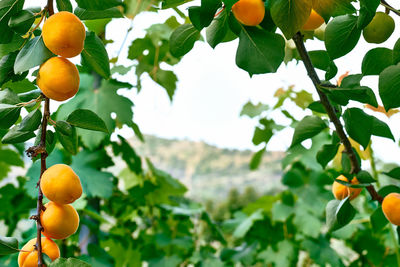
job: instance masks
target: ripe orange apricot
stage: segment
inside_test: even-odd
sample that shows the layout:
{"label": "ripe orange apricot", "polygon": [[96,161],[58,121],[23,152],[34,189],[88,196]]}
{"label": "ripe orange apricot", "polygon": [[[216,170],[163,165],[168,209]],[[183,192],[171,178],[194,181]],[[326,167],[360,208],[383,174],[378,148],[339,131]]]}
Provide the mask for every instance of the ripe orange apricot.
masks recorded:
{"label": "ripe orange apricot", "polygon": [[[339,183],[335,181],[332,187],[332,191],[336,199],[341,200],[345,198],[350,195],[350,200],[352,200],[357,197],[360,193],[362,189],[363,188],[352,188]],[[348,182],[348,180],[344,175],[340,175],[337,179],[343,181]],[[355,176],[351,182],[353,184],[360,184]]]}
{"label": "ripe orange apricot", "polygon": [[51,99],[59,101],[63,101],[68,99],[74,96],[78,92],[80,79],[79,77],[79,73],[75,65],[68,60],[64,58],[60,57],[52,57],[40,66],[37,78],[37,84],[42,91],[44,95]]}
{"label": "ripe orange apricot", "polygon": [[[38,265],[38,260],[37,251],[35,250],[36,238],[29,240],[22,248],[20,253],[19,251],[18,259],[18,263],[19,267],[37,267]],[[53,261],[58,258],[60,257],[60,252],[58,247],[56,243],[52,240],[46,237],[41,237],[42,252],[45,254]]]}
{"label": "ripe orange apricot", "polygon": [[400,194],[398,193],[389,193],[384,199],[382,204],[382,208],[383,212],[388,220],[393,224],[399,226],[400,226]]}
{"label": "ripe orange apricot", "polygon": [[69,204],[73,202],[81,196],[82,192],[82,188],[80,180],[76,173],[72,169],[70,166],[63,164],[56,164],[47,169],[43,174],[41,178],[40,185],[44,195],[50,200],[58,204]]}
{"label": "ripe orange apricot", "polygon": [[324,19],[314,10],[312,9],[309,17],[307,21],[303,26],[302,29],[305,30],[314,30],[318,28],[324,23]]}
{"label": "ripe orange apricot", "polygon": [[42,32],[43,40],[46,46],[49,50],[55,54],[68,58],[73,57],[79,55],[82,51],[84,46],[84,42],[86,35],[85,28],[83,24],[76,15],[66,11],[62,11],[49,17],[45,22],[43,26]]}
{"label": "ripe orange apricot", "polygon": [[42,225],[44,229],[43,234],[47,237],[57,239],[64,239],[71,235],[75,233],[78,228],[79,224],[79,216],[76,210],[70,204],[64,205],[59,205],[54,202],[50,202],[45,205],[46,210],[41,212],[41,216],[40,217]]}
{"label": "ripe orange apricot", "polygon": [[265,15],[265,6],[263,1],[261,0],[239,0],[239,1],[235,3],[232,7],[232,11],[237,20],[241,23],[248,26],[255,26],[261,23]]}

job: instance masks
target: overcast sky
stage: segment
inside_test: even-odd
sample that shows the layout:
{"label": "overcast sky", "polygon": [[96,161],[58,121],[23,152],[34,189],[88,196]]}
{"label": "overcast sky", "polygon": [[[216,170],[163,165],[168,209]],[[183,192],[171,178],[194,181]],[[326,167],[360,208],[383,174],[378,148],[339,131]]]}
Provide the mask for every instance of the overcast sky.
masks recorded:
{"label": "overcast sky", "polygon": [[[260,102],[271,105],[277,100],[273,98],[274,92],[279,88],[294,84],[298,90],[304,89],[310,92],[315,91],[302,64],[296,65],[293,61],[286,66],[282,65],[276,74],[256,75],[250,78],[248,74],[235,65],[235,56],[238,40],[232,42],[218,45],[214,50],[205,42],[196,42],[194,49],[185,56],[180,63],[172,68],[180,80],[174,98],[171,103],[165,91],[149,78],[143,75],[142,90],[138,95],[133,91],[121,92],[125,95],[132,97],[134,104],[134,120],[140,127],[143,133],[168,138],[187,139],[206,142],[219,147],[257,150],[251,141],[253,132],[257,122],[246,117],[239,116],[242,107],[249,99],[254,103]],[[144,36],[146,28],[155,23],[162,23],[171,15],[176,15],[171,11],[161,11],[157,13],[142,13],[135,18],[132,30],[121,54],[119,64],[128,65],[133,64],[126,58],[129,45],[135,38]],[[365,53],[376,46],[366,43],[361,36],[357,49],[342,58],[335,61],[339,69],[338,76],[348,71],[352,74],[361,73],[360,64]],[[126,32],[131,23],[129,19],[118,19],[112,21],[107,28],[106,38],[115,41],[107,47],[110,58],[114,57],[119,49]],[[374,138],[374,148],[378,156],[387,161],[400,161],[400,152],[397,146],[394,150],[393,142],[383,138]],[[292,130],[285,130],[271,140],[268,146],[268,150],[285,150],[291,143]],[[388,122],[397,141],[400,133],[400,115],[394,115],[389,121],[384,115],[376,114],[379,119]],[[394,34],[382,46],[392,48],[400,34],[400,28],[399,19],[394,16],[397,27]],[[377,76],[362,79],[362,84],[372,87],[378,97],[377,84]],[[323,41],[307,41],[306,45],[309,50],[324,49]],[[136,77],[131,73],[124,78],[135,84]],[[127,138],[133,135],[130,130],[123,129],[121,133]],[[279,123],[287,124],[287,121],[281,116],[275,116]],[[37,1],[28,0],[27,5],[37,5]],[[297,119],[308,113],[301,114],[297,112]],[[357,103],[352,104],[356,106],[363,107]],[[324,73],[320,72],[321,79]]]}

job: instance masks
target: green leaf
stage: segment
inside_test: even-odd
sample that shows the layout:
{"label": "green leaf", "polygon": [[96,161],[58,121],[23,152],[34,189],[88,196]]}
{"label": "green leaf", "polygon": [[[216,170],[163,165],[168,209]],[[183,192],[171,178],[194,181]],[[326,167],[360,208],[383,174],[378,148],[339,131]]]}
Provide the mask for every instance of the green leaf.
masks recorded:
{"label": "green leaf", "polygon": [[397,167],[393,169],[388,172],[384,172],[382,173],[394,179],[400,180],[400,167]]}
{"label": "green leaf", "polygon": [[72,5],[70,1],[71,0],[56,0],[57,9],[60,11],[65,11],[72,12]]}
{"label": "green leaf", "polygon": [[372,130],[372,135],[383,137],[390,139],[394,141],[395,141],[394,137],[388,125],[384,122],[380,120],[375,117],[373,117]]}
{"label": "green leaf", "polygon": [[340,201],[338,200],[332,200],[327,204],[326,209],[326,219],[328,228],[331,232],[337,230],[346,225],[354,218],[356,211],[352,205],[351,206],[350,201],[348,197]]}
{"label": "green leaf", "polygon": [[193,48],[194,44],[200,37],[200,33],[193,25],[189,24],[184,24],[175,29],[175,31],[171,34],[169,42],[170,42],[170,51],[172,55],[176,57],[180,57],[186,54]]}
{"label": "green leaf", "polygon": [[156,73],[155,72],[155,77],[152,77],[154,81],[155,81],[160,85],[165,88],[170,99],[172,101],[176,88],[176,84],[178,80],[177,76],[175,75],[173,71],[158,69]]}
{"label": "green leaf", "polygon": [[[89,75],[81,75],[81,87],[77,95],[59,108],[57,115],[57,119],[63,120],[76,109],[82,108],[90,110],[97,114],[105,123],[108,129],[115,129],[116,123],[120,128],[124,124],[137,130],[132,120],[133,116],[132,108],[133,104],[130,99],[120,95],[116,92],[121,88],[126,88],[127,84],[118,82],[114,80],[102,80],[101,86],[95,90],[93,90],[93,77]],[[82,129],[78,129],[79,136],[81,137],[83,143],[91,149],[95,149],[107,135],[101,132],[94,132]],[[111,116],[112,112],[116,114],[115,121]]]}
{"label": "green leaf", "polygon": [[254,154],[253,155],[250,162],[249,166],[251,170],[256,170],[258,168],[262,161],[263,154],[265,153],[266,147],[264,147],[258,151]]}
{"label": "green leaf", "polygon": [[229,27],[228,19],[229,17],[229,13],[225,10],[224,10],[213,20],[209,27],[207,27],[206,32],[206,39],[209,45],[213,48],[214,48],[220,43],[224,41],[225,37],[230,30]]}
{"label": "green leaf", "polygon": [[55,127],[57,139],[58,139],[64,148],[67,152],[75,156],[78,152],[78,138],[75,127],[64,121],[57,121]]}
{"label": "green leaf", "polygon": [[67,259],[63,258],[59,258],[49,264],[48,266],[51,267],[90,267],[92,266],[87,263],[82,261],[74,258],[69,258]]}
{"label": "green leaf", "polygon": [[99,11],[113,7],[118,6],[123,4],[121,0],[76,0],[77,3],[80,8],[82,8],[90,10],[99,10]]}
{"label": "green leaf", "polygon": [[74,11],[74,14],[81,20],[93,20],[111,18],[123,18],[123,14],[121,13],[120,9],[116,8],[111,8],[100,11],[96,11],[88,10],[77,7]]}
{"label": "green leaf", "polygon": [[328,24],[325,31],[325,44],[327,51],[332,60],[343,56],[350,52],[357,44],[361,34],[361,30],[357,26],[357,17],[352,15],[344,15],[333,18]]}
{"label": "green leaf", "polygon": [[13,40],[14,34],[13,30],[8,27],[8,22],[11,16],[15,15],[16,14],[22,9],[24,4],[24,0],[2,0],[0,3],[0,27],[1,31],[0,38],[0,44],[5,44],[9,43]]}
{"label": "green leaf", "polygon": [[362,170],[358,173],[357,174],[357,180],[362,184],[364,184],[373,183],[377,181],[374,179],[373,178],[369,172]]}
{"label": "green leaf", "polygon": [[126,139],[119,135],[118,136],[119,140],[120,138],[121,144],[113,143],[112,142],[113,151],[115,155],[119,155],[122,154],[122,158],[126,163],[131,171],[132,171],[137,174],[141,174],[143,172],[141,159],[137,154],[133,148],[131,146],[126,140]]}
{"label": "green leaf", "polygon": [[324,168],[325,168],[330,161],[334,158],[338,150],[339,146],[339,144],[325,144],[327,145],[323,145],[320,151],[319,150],[316,157],[319,164]]}
{"label": "green leaf", "polygon": [[[13,91],[13,92],[18,94],[30,91],[37,89],[37,87],[31,82],[27,79],[23,79],[23,80],[13,82],[11,81],[6,82],[3,86],[4,88],[8,88]],[[26,71],[25,73],[27,73]]]}
{"label": "green leaf", "polygon": [[27,10],[21,10],[21,11],[16,14],[17,15],[12,16],[8,23],[9,27],[13,29],[15,31],[21,34],[25,34],[30,28],[35,20],[35,16],[31,11]]}
{"label": "green leaf", "polygon": [[5,164],[16,166],[24,167],[24,162],[21,158],[21,155],[17,152],[13,150],[9,149],[1,149],[0,152],[0,162],[7,163]]}
{"label": "green leaf", "polygon": [[200,31],[205,27],[209,26],[211,23],[213,19],[216,12],[221,5],[221,1],[219,0],[201,0],[201,6],[193,6],[188,8],[189,17],[193,25]]}
{"label": "green leaf", "polygon": [[22,131],[33,131],[37,130],[40,125],[42,116],[41,110],[37,109],[28,114],[21,122],[18,126],[20,128],[17,130]]}
{"label": "green leaf", "polygon": [[362,73],[364,76],[367,75],[378,75],[385,69],[393,64],[393,51],[387,48],[375,48],[370,50],[369,50],[364,57],[362,63]]}
{"label": "green leaf", "polygon": [[400,61],[400,37],[396,42],[393,48],[393,58],[392,63],[394,64],[398,64]]}
{"label": "green leaf", "polygon": [[360,144],[366,149],[369,143],[371,138],[372,132],[373,117],[368,115],[360,109],[356,108],[349,108],[344,112],[343,117],[345,122],[345,126],[346,130],[350,137]]}
{"label": "green leaf", "polygon": [[358,28],[362,29],[363,28],[369,24],[375,15],[377,9],[380,3],[380,0],[360,0],[360,14],[357,23]]}
{"label": "green leaf", "polygon": [[1,44],[0,42],[0,58],[12,52],[16,51],[21,47],[24,42],[25,39],[20,36],[19,34],[13,33],[12,38],[12,39],[9,43],[5,44]]}
{"label": "green leaf", "polygon": [[264,217],[262,214],[262,210],[257,210],[239,224],[233,233],[233,237],[237,239],[244,238],[247,233],[251,228],[255,222],[263,219]]}
{"label": "green leaf", "polygon": [[256,105],[249,101],[243,106],[241,111],[240,116],[245,116],[245,115],[251,118],[253,118],[260,115],[265,111],[269,110],[269,106],[261,103],[259,103]]}
{"label": "green leaf", "polygon": [[345,88],[341,87],[337,88],[321,89],[328,94],[329,98],[338,104],[344,106],[346,106],[350,100],[357,101],[361,103],[366,103],[375,107],[379,106],[378,105],[375,94],[370,87],[364,86],[357,86],[350,88]]}
{"label": "green leaf", "polygon": [[385,186],[379,189],[378,194],[383,197],[384,197],[391,193],[400,193],[400,187],[393,185],[389,185]]}
{"label": "green leaf", "polygon": [[323,130],[327,128],[327,124],[319,117],[315,116],[306,116],[299,122],[295,129],[295,130],[292,141],[291,147],[295,146],[295,145],[299,144],[305,140],[313,137],[319,133]]}
{"label": "green leaf", "polygon": [[8,55],[6,55],[0,59],[0,86],[9,80],[14,76],[14,73],[13,68],[16,57],[16,53],[11,53]]}
{"label": "green leaf", "polygon": [[273,21],[281,30],[285,36],[288,40],[292,38],[296,32],[298,32],[307,21],[308,17],[310,16],[312,5],[312,1],[306,0],[271,0],[271,16]]}
{"label": "green leaf", "polygon": [[[266,250],[262,251],[258,254],[257,258],[261,260],[267,264],[275,264],[273,266],[288,267],[293,265],[297,260],[297,252],[298,254],[297,248],[295,244],[288,240],[284,240],[276,243],[276,251],[270,245]],[[265,265],[268,266],[270,265]]]}
{"label": "green leaf", "polygon": [[332,16],[336,17],[336,16],[355,13],[356,9],[351,4],[352,0],[332,0],[328,1],[324,0],[313,0],[313,9],[319,14],[327,21]]}
{"label": "green leaf", "polygon": [[101,131],[107,133],[109,133],[107,127],[104,122],[97,114],[90,110],[84,109],[77,109],[70,114],[67,119],[67,122],[77,127],[90,130],[97,131]]}
{"label": "green leaf", "polygon": [[390,66],[381,72],[379,76],[379,93],[386,111],[392,108],[400,107],[400,92],[398,89],[400,86],[400,65],[396,65],[394,66]]}
{"label": "green leaf", "polygon": [[107,172],[101,171],[102,168],[106,168],[113,164],[111,160],[106,153],[105,150],[101,150],[93,152],[86,150],[81,150],[77,155],[72,158],[72,162],[71,167],[77,174],[80,178],[83,186],[83,190],[89,197],[93,197],[108,198],[112,195],[113,189],[113,175]]}
{"label": "green leaf", "polygon": [[18,248],[18,241],[16,238],[12,237],[0,237],[0,255],[7,255],[20,252],[19,251]]}
{"label": "green leaf", "polygon": [[370,217],[370,220],[372,227],[376,232],[382,230],[389,222],[385,216],[382,210],[382,208],[380,205],[372,214]]}
{"label": "green leaf", "polygon": [[28,41],[18,54],[15,61],[14,67],[14,71],[16,74],[21,73],[41,64],[54,55],[50,52],[44,44],[42,37],[38,36]]}
{"label": "green leaf", "polygon": [[103,43],[100,39],[95,33],[91,32],[87,32],[83,50],[81,54],[83,63],[91,68],[99,74],[104,78],[108,79],[110,75],[110,69],[108,55]]}
{"label": "green leaf", "polygon": [[17,106],[13,105],[5,104],[0,103],[0,129],[9,129],[18,119],[20,114],[21,108]]}
{"label": "green leaf", "polygon": [[5,134],[1,141],[3,144],[11,144],[24,142],[36,136],[35,135],[33,132],[29,131],[19,131],[18,128],[20,128],[16,126],[12,128]]}
{"label": "green leaf", "polygon": [[255,74],[272,73],[276,72],[283,61],[284,57],[285,41],[281,35],[269,32],[253,27],[242,27],[239,37],[239,45],[236,54],[236,62],[237,66],[248,72],[251,75]]}

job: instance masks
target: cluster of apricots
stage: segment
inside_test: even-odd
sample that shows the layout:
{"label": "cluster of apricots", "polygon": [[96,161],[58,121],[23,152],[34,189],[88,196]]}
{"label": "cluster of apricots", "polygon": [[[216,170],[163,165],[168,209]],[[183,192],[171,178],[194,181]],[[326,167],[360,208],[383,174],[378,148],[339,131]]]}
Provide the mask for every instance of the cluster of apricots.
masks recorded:
{"label": "cluster of apricots", "polygon": [[[400,193],[389,193],[383,200],[382,205],[382,209],[384,214],[388,221],[395,225],[400,226]],[[363,188],[357,188],[349,187],[340,183],[336,181],[333,183],[332,190],[333,194],[336,199],[341,200],[345,199],[347,196],[351,200],[355,199],[361,192]],[[346,182],[350,181],[344,175],[340,175],[337,179]],[[353,185],[359,184],[359,182],[355,176],[350,182]]]}
{"label": "cluster of apricots", "polygon": [[[42,253],[46,254],[52,261],[60,257],[60,252],[58,246],[52,239],[64,239],[75,233],[79,225],[79,216],[76,210],[71,204],[81,196],[82,192],[82,188],[80,180],[76,173],[68,165],[62,164],[57,164],[52,166],[43,173],[40,182],[40,187],[44,195],[50,201],[44,206],[45,210],[40,213],[40,221],[43,228],[43,232],[44,237],[41,238],[42,249]],[[36,267],[38,263],[38,255],[35,247],[36,243],[36,237],[25,244],[22,248],[18,258],[19,267]]]}
{"label": "cluster of apricots", "polygon": [[78,92],[80,79],[77,67],[67,59],[78,55],[83,51],[86,34],[85,27],[78,17],[68,11],[63,11],[50,16],[45,22],[42,29],[42,35],[45,46],[53,53],[58,56],[49,59],[40,66],[37,78],[37,84],[45,96],[56,101],[63,101],[72,97]]}
{"label": "cluster of apricots", "polygon": [[[238,21],[244,25],[249,26],[256,26],[260,24],[263,20],[265,15],[265,4],[263,0],[240,0],[232,6],[232,11],[235,17]],[[308,30],[306,31],[314,30],[321,26],[324,22],[324,19],[314,10],[312,10],[308,19],[306,23],[303,25],[302,30]]]}

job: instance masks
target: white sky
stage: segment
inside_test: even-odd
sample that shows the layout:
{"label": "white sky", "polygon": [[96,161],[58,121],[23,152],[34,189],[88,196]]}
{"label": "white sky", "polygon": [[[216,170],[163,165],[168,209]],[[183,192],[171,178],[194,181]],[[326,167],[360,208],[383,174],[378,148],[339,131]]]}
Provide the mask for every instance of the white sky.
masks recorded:
{"label": "white sky", "polygon": [[[140,127],[143,133],[168,138],[175,138],[202,141],[220,147],[256,150],[251,141],[254,129],[258,121],[239,116],[242,107],[249,99],[254,103],[261,102],[272,106],[276,100],[273,95],[278,88],[294,84],[298,90],[304,89],[310,92],[316,92],[306,73],[302,63],[297,65],[292,61],[288,66],[282,65],[276,74],[256,75],[251,78],[246,72],[238,68],[235,63],[235,56],[238,40],[218,45],[214,51],[206,42],[196,42],[194,49],[185,56],[173,69],[179,80],[173,101],[171,103],[165,91],[148,77],[143,76],[142,85],[142,90],[138,95],[134,90],[122,92],[125,96],[130,96],[135,104],[134,111],[134,120]],[[135,38],[144,36],[144,29],[155,23],[162,23],[171,15],[177,15],[173,12],[168,10],[157,13],[141,13],[134,20],[132,30],[121,54],[119,64],[129,65],[133,63],[126,59],[128,47]],[[356,50],[335,61],[339,69],[338,76],[348,71],[352,74],[357,74],[361,72],[360,68],[362,59],[366,52],[376,46],[366,43],[362,36]],[[106,39],[111,39],[115,42],[107,46],[110,58],[115,56],[120,47],[125,34],[131,23],[129,19],[118,19],[111,22],[107,28]],[[400,150],[389,139],[379,138],[374,138],[374,149],[378,157],[388,161],[400,161]],[[285,150],[291,143],[292,130],[285,130],[270,140],[268,150]],[[400,115],[395,115],[389,120],[383,115],[375,113],[378,118],[388,123],[397,141],[400,134]],[[400,32],[399,18],[394,16],[397,27],[394,34],[382,46],[392,48]],[[363,79],[362,84],[372,87],[379,99],[377,88],[377,76],[370,76]],[[309,50],[325,49],[322,41],[307,41],[306,45]],[[131,71],[124,79],[130,80],[134,85],[137,79]],[[130,137],[134,134],[129,129],[123,129],[119,132],[126,137]],[[277,116],[278,123],[287,124],[284,118]],[[26,5],[37,5],[37,1],[28,0]],[[306,114],[296,113],[299,119]],[[362,107],[357,102],[355,106]]]}

